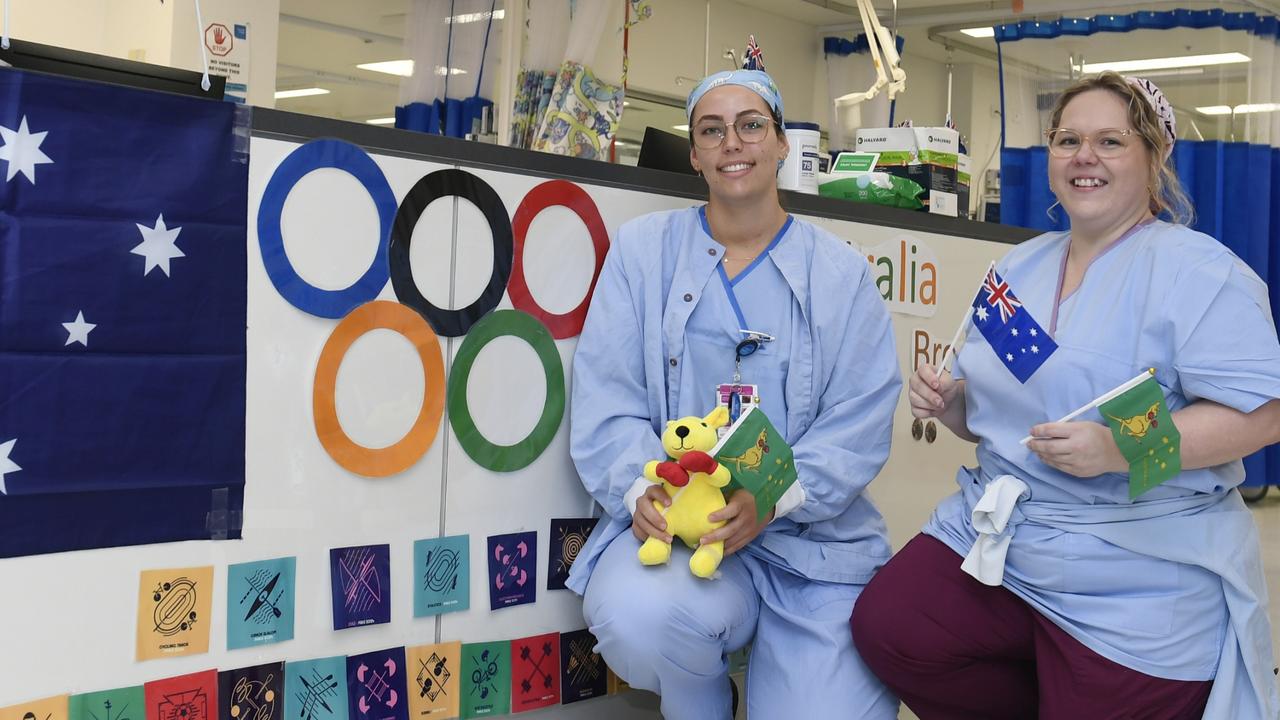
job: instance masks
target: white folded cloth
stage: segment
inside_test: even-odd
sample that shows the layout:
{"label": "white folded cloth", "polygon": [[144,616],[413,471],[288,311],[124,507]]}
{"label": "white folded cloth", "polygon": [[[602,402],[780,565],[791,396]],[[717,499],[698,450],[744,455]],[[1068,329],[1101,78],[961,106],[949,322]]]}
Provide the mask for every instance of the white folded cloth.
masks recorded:
{"label": "white folded cloth", "polygon": [[1029,497],[1028,486],[1018,478],[1006,474],[997,477],[987,485],[983,494],[972,510],[972,523],[979,536],[962,562],[962,570],[986,585],[998,587],[1002,583],[1006,556],[1016,523],[1010,524],[1010,519],[1019,501]]}

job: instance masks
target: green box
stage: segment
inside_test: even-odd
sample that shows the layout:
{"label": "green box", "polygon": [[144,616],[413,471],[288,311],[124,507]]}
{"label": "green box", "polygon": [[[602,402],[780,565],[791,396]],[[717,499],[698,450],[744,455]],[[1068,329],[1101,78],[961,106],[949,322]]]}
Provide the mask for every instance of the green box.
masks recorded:
{"label": "green box", "polygon": [[902,127],[898,128],[865,128],[857,130],[855,137],[855,150],[860,153],[874,152],[880,154],[875,170],[891,173],[917,183],[925,190],[923,201],[928,212],[954,217],[960,216],[957,177],[959,138],[958,131],[943,127]]}

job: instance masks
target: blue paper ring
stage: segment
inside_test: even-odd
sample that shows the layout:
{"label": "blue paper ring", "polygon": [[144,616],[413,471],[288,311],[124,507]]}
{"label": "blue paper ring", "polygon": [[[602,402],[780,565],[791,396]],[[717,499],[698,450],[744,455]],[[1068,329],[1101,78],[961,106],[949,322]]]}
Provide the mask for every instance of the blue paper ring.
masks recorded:
{"label": "blue paper ring", "polygon": [[[354,308],[376,298],[389,279],[388,244],[397,206],[393,192],[380,168],[360,147],[339,140],[317,139],[302,145],[289,154],[276,169],[263,193],[258,214],[258,237],[264,267],[275,288],[285,300],[302,311],[324,318],[341,318]],[[323,168],[335,168],[348,173],[357,180],[373,200],[379,216],[379,233],[377,250],[369,269],[349,287],[339,290],[325,290],[311,285],[296,272],[286,254],[281,229],[281,213],[289,194],[301,178],[311,171]]]}

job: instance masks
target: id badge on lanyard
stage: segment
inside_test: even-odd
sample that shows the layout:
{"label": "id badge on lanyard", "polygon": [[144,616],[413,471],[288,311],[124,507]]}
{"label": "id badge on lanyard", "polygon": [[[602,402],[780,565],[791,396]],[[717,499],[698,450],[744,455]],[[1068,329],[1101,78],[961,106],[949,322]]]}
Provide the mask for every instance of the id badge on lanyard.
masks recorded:
{"label": "id badge on lanyard", "polygon": [[717,431],[722,438],[731,427],[746,410],[761,403],[756,385],[743,382],[741,368],[743,359],[752,355],[765,343],[774,340],[773,336],[757,331],[739,329],[746,337],[735,346],[735,364],[732,382],[718,384],[715,389],[715,399],[717,406],[726,406],[729,416],[729,423]]}

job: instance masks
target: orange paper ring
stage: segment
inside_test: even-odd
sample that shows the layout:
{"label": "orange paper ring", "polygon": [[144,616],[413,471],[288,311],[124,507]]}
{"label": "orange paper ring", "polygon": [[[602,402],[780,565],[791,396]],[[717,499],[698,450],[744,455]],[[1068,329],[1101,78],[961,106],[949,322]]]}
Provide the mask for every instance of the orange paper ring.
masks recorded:
{"label": "orange paper ring", "polygon": [[[343,468],[366,477],[387,477],[409,468],[429,449],[439,429],[445,395],[443,362],[438,337],[422,317],[406,306],[391,301],[371,301],[352,310],[334,329],[322,350],[316,367],[313,394],[313,411],[316,434],[327,453]],[[357,338],[374,329],[388,329],[399,333],[414,346],[422,363],[424,379],[424,395],[420,413],[407,434],[394,444],[384,448],[374,449],[357,444],[342,429],[337,415],[335,397],[337,373],[345,354]]]}

